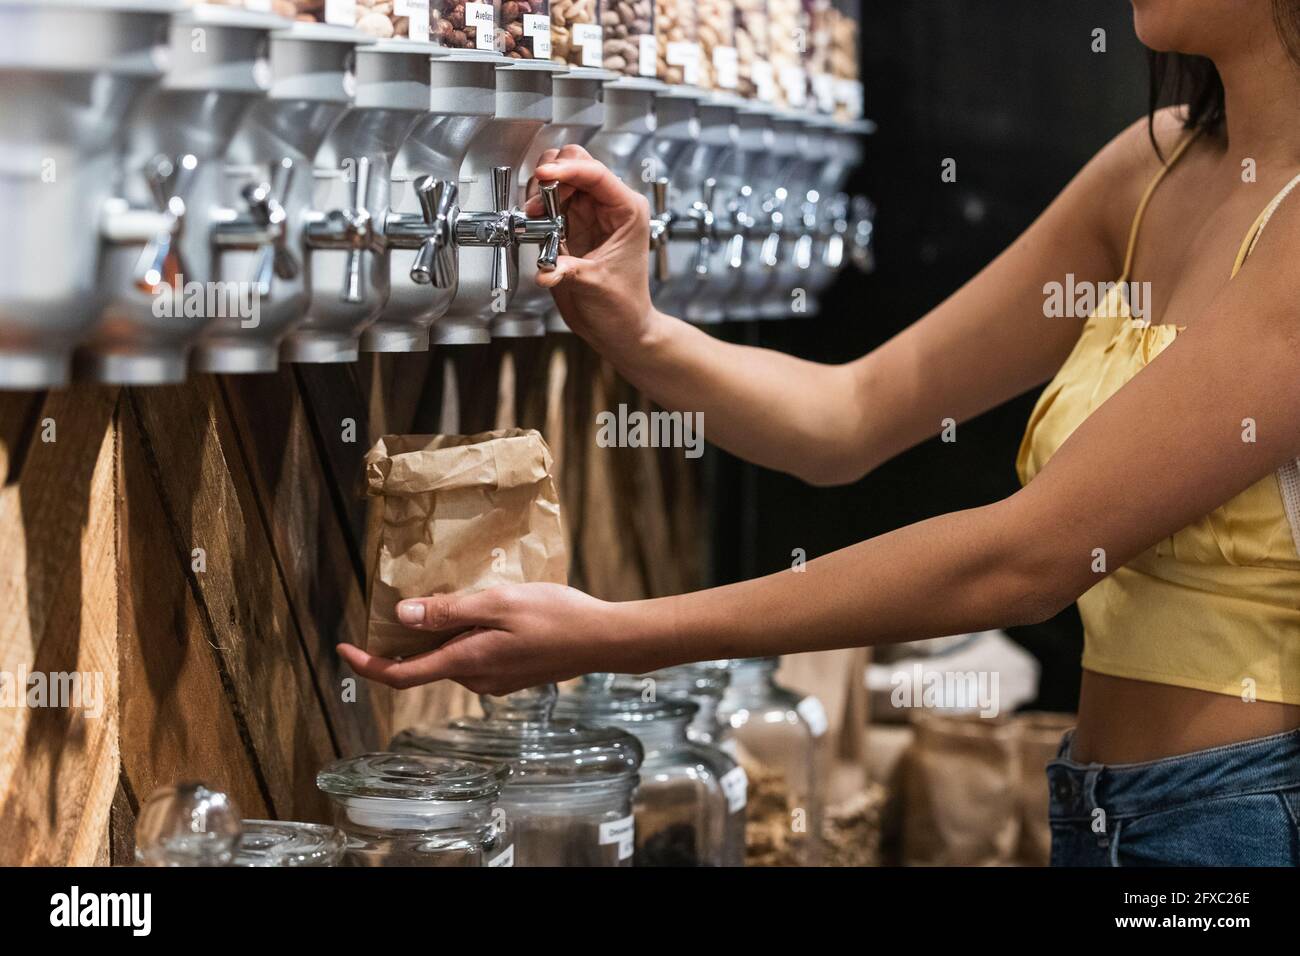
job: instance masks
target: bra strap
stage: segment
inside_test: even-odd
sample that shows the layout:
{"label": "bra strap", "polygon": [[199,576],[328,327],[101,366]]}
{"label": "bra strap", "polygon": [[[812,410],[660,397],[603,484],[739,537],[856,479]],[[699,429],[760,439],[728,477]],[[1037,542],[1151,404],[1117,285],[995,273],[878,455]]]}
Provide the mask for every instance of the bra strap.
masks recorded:
{"label": "bra strap", "polygon": [[1257,218],[1247,234],[1240,247],[1232,269],[1231,276],[1235,277],[1253,251],[1267,224],[1280,205],[1300,183],[1300,173],[1284,186]]}
{"label": "bra strap", "polygon": [[1122,274],[1119,280],[1121,284],[1128,281],[1136,249],[1137,240],[1141,223],[1148,205],[1156,189],[1165,176],[1199,135],[1202,128],[1198,128],[1185,137],[1178,145],[1169,159],[1154,176],[1142,196],[1132,221]]}

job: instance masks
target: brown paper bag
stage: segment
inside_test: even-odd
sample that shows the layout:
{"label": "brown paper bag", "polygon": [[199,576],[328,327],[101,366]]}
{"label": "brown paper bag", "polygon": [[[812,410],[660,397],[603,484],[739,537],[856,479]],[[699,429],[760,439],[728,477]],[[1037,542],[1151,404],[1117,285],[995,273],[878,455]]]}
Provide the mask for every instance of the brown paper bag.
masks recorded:
{"label": "brown paper bag", "polygon": [[384,657],[406,657],[435,647],[451,634],[413,631],[397,623],[395,607],[399,599],[460,591],[472,591],[512,583],[566,581],[566,555],[551,455],[541,435],[531,430],[508,429],[469,436],[384,436],[366,455],[366,492],[383,500],[383,511],[371,567],[367,650]]}

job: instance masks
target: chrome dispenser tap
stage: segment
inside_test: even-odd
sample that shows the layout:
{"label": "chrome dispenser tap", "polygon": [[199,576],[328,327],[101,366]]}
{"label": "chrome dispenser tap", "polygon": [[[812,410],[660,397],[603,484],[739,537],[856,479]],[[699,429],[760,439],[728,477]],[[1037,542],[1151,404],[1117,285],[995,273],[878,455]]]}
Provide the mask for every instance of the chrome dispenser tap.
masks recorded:
{"label": "chrome dispenser tap", "polygon": [[240,194],[247,210],[242,213],[226,213],[227,218],[214,224],[212,235],[214,245],[221,249],[251,249],[257,254],[251,281],[258,294],[263,297],[271,296],[273,278],[277,275],[285,279],[296,278],[301,267],[297,257],[288,245],[287,214],[281,199],[289,194],[296,170],[292,159],[284,156],[275,166],[271,181],[246,184]]}
{"label": "chrome dispenser tap", "polygon": [[846,260],[846,242],[850,253],[852,248],[849,232],[856,224],[850,220],[850,199],[842,190],[853,170],[862,158],[865,136],[874,130],[874,125],[867,121],[848,123],[823,118],[809,124],[808,138],[812,153],[820,159],[814,170],[812,193],[820,194],[820,203],[813,203],[812,216],[806,216],[805,231],[808,237],[796,251],[796,264],[803,273],[799,280],[806,293],[805,305],[809,313],[819,311],[821,296],[834,280]]}
{"label": "chrome dispenser tap", "polygon": [[[0,147],[5,172],[0,178],[0,209],[23,212],[24,222],[0,230],[0,390],[60,388],[71,379],[72,352],[95,327],[105,296],[96,274],[101,242],[94,226],[117,186],[124,138],[124,122],[135,102],[165,72],[171,15],[181,8],[176,0],[5,0],[0,6]],[[144,243],[163,225],[161,216],[137,224]]]}
{"label": "chrome dispenser tap", "polygon": [[668,244],[675,216],[668,204],[670,182],[668,178],[662,176],[653,183],[652,216],[650,223],[650,248],[655,257],[654,279],[661,284],[667,282],[670,277],[670,265],[668,253]]}
{"label": "chrome dispenser tap", "polygon": [[760,258],[763,265],[769,269],[775,269],[780,265],[783,255],[785,238],[789,230],[786,224],[785,206],[788,198],[788,191],[783,187],[777,187],[763,200],[762,209],[765,216],[768,230],[763,242]]}
{"label": "chrome dispenser tap", "polygon": [[702,184],[700,197],[692,201],[684,215],[672,218],[669,233],[671,239],[695,239],[696,246],[691,265],[691,271],[697,276],[707,276],[710,271],[710,259],[716,239],[716,220],[713,210],[713,204],[716,197],[717,179],[709,176]]}
{"label": "chrome dispenser tap", "polygon": [[737,194],[728,204],[728,211],[731,224],[729,232],[730,237],[726,258],[727,269],[740,270],[744,268],[748,240],[757,226],[757,220],[751,212],[754,194],[752,187],[746,184],[741,186]]}
{"label": "chrome dispenser tap", "polygon": [[531,218],[521,215],[515,222],[516,242],[536,244],[541,247],[535,265],[539,272],[554,271],[567,236],[567,223],[558,203],[558,183],[551,182],[538,185],[544,215],[540,218]]}
{"label": "chrome dispenser tap", "polygon": [[454,247],[454,227],[459,212],[456,204],[458,191],[455,183],[426,176],[416,182],[414,189],[421,210],[419,214],[389,212],[385,225],[385,232],[389,248],[415,250],[416,254],[409,271],[410,280],[418,285],[444,289],[454,288],[456,281],[456,263]]}
{"label": "chrome dispenser tap", "polygon": [[814,256],[813,252],[815,239],[819,228],[818,214],[821,197],[816,189],[806,191],[796,222],[796,233],[793,260],[795,267],[801,271],[806,271],[813,266]]}
{"label": "chrome dispenser tap", "polygon": [[351,170],[351,200],[348,206],[309,215],[305,236],[307,245],[313,249],[348,252],[338,301],[348,305],[365,305],[369,296],[365,278],[366,253],[382,254],[385,247],[382,234],[375,228],[375,218],[368,207],[371,193],[371,160],[367,155],[345,158],[343,168]]}

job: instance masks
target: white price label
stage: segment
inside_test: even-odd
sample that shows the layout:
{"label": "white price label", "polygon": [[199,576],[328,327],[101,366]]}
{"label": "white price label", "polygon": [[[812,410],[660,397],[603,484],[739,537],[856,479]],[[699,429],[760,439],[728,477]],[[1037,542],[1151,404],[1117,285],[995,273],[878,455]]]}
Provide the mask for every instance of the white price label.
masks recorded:
{"label": "white price label", "polygon": [[812,737],[817,738],[821,737],[828,729],[828,719],[823,705],[816,697],[808,696],[801,700],[796,709],[798,713],[808,725]]}
{"label": "white price label", "polygon": [[638,75],[645,77],[655,77],[657,73],[657,42],[654,34],[643,34],[638,37]]}
{"label": "white price label", "polygon": [[725,46],[718,46],[713,49],[712,54],[713,65],[718,85],[721,89],[736,89],[739,84],[738,70],[739,72],[738,54],[735,47]]}
{"label": "white price label", "polygon": [[720,780],[721,787],[727,800],[729,812],[733,814],[739,812],[744,809],[747,803],[748,777],[743,767],[737,766],[722,776]]}
{"label": "white price label", "polygon": [[776,89],[774,73],[771,63],[766,60],[757,60],[752,63],[751,70],[751,77],[755,87],[755,92],[758,99],[765,102],[772,102],[776,96]]}
{"label": "white price label", "polygon": [[666,51],[666,61],[668,65],[682,67],[683,83],[687,85],[697,85],[699,81],[701,50],[697,43],[686,41],[672,41],[667,44]]}
{"label": "white price label", "polygon": [[818,109],[823,112],[828,113],[833,112],[835,107],[835,96],[834,79],[830,74],[816,73],[813,77],[813,87]]}
{"label": "white price label", "polygon": [[495,49],[495,36],[496,28],[494,6],[489,3],[465,3],[465,18],[466,26],[475,28],[476,34],[475,49],[491,51]]}
{"label": "white price label", "polygon": [[514,849],[513,844],[504,851],[493,858],[488,863],[488,867],[513,867],[515,859]]}
{"label": "white price label", "polygon": [[396,16],[408,16],[410,12],[410,0],[393,0],[393,14]]}
{"label": "white price label", "polygon": [[523,29],[524,35],[531,38],[533,42],[532,52],[535,59],[546,60],[550,59],[551,53],[551,31],[549,15],[525,14],[523,18]]}
{"label": "white price label", "polygon": [[790,105],[796,107],[803,106],[806,101],[807,89],[806,75],[803,69],[797,65],[785,64],[780,71],[780,82]]}
{"label": "white price label", "polygon": [[585,67],[592,67],[599,68],[603,66],[603,28],[598,24],[575,24],[572,29],[573,42],[581,49],[581,65]]}
{"label": "white price label", "polygon": [[324,11],[324,19],[327,24],[354,27],[357,19],[356,0],[326,0]]}
{"label": "white price label", "polygon": [[599,841],[600,845],[616,844],[618,848],[618,859],[621,861],[632,857],[635,847],[635,830],[634,817],[629,816],[618,820],[602,823],[599,828]]}
{"label": "white price label", "polygon": [[272,12],[273,8],[272,0],[246,0],[245,7],[250,10],[256,12],[263,12],[268,13]]}
{"label": "white price label", "polygon": [[417,41],[428,41],[430,37],[430,27],[429,0],[406,0],[408,21],[408,38]]}

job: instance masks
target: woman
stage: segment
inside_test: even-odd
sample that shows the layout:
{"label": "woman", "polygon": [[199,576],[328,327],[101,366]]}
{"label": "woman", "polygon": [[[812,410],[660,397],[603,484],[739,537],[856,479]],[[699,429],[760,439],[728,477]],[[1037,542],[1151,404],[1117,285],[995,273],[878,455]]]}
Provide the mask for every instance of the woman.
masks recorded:
{"label": "woman", "polygon": [[[398,614],[410,627],[465,630],[440,649],[400,663],[341,649],[358,673],[399,687],[446,678],[492,694],[592,671],[645,672],[681,662],[897,642],[1044,620],[1078,599],[1087,634],[1079,723],[1049,768],[1056,864],[1300,864],[1300,562],[1275,471],[1300,453],[1300,196],[1285,201],[1300,177],[1299,0],[1133,0],[1137,33],[1151,49],[1207,58],[1175,61],[1192,83],[1187,108],[1164,110],[1126,130],[1096,156],[1021,238],[950,299],[883,346],[847,366],[829,367],[717,340],[652,308],[647,291],[647,203],[576,146],[545,154],[536,172],[570,192],[571,254],[544,276],[571,327],[652,398],[667,408],[704,412],[708,438],[738,456],[822,484],[846,483],[937,432],[943,419],[964,420],[1050,380],[1029,422],[1018,463],[1024,488],[1004,501],[918,523],[762,579],[671,598],[610,604],[559,586],[530,585],[402,602]],[[1072,281],[1117,284],[1091,316],[1047,318],[1046,291]]]}

